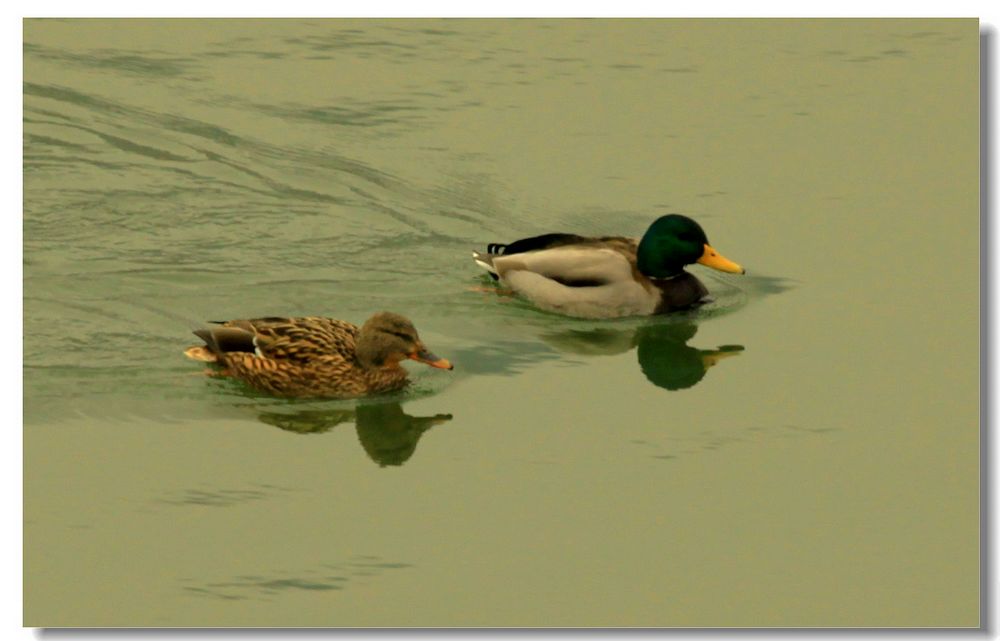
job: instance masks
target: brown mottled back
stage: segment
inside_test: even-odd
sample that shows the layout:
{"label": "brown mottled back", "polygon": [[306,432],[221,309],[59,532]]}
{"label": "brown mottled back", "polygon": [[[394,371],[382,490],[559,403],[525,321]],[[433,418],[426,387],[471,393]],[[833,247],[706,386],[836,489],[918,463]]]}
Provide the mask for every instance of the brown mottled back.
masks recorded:
{"label": "brown mottled back", "polygon": [[256,346],[262,356],[274,360],[284,360],[307,363],[324,356],[338,355],[345,360],[354,360],[358,327],[351,323],[345,321],[321,317],[280,318],[269,317],[265,318],[227,321],[223,326],[240,328],[254,333]]}
{"label": "brown mottled back", "polygon": [[217,361],[225,367],[225,373],[241,380],[259,391],[286,397],[300,397],[349,398],[402,389],[407,383],[407,372],[396,362],[380,368],[363,368],[356,355],[357,326],[341,320],[319,317],[265,318],[225,321],[221,326],[245,331],[256,351],[225,351],[216,353]]}

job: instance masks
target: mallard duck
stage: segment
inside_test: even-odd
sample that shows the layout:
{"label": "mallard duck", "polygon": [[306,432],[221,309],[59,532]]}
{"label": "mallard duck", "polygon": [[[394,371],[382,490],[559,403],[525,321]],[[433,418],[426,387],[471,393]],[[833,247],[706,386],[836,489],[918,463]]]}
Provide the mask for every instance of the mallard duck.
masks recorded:
{"label": "mallard duck", "polygon": [[721,256],[708,242],[706,235],[698,223],[683,215],[669,214],[655,220],[640,240],[619,236],[589,237],[564,233],[552,233],[518,240],[508,244],[490,243],[485,253],[473,252],[475,261],[503,284],[528,299],[541,309],[583,318],[606,318],[658,314],[689,308],[704,302],[709,292],[696,277],[684,270],[685,266],[696,262],[724,272],[743,274],[745,270],[739,265]]}
{"label": "mallard duck", "polygon": [[299,397],[352,398],[402,389],[407,383],[407,372],[399,363],[405,359],[414,359],[436,368],[453,369],[452,363],[427,351],[410,320],[391,312],[380,312],[368,319],[360,328],[346,321],[320,317],[279,318],[275,317],[242,320],[212,321],[221,326],[194,331],[206,344],[189,348],[184,352],[191,359],[217,363],[223,367],[222,375],[242,380],[256,390],[283,397]]}

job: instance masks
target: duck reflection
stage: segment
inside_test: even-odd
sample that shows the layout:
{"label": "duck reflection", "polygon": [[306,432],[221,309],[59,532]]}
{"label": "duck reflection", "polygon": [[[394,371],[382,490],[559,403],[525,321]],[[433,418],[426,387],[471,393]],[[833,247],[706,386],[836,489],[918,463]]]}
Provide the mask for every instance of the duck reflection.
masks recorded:
{"label": "duck reflection", "polygon": [[649,381],[659,387],[669,390],[678,390],[690,388],[702,380],[708,370],[724,358],[738,354],[745,349],[740,345],[723,345],[713,349],[700,349],[687,344],[696,334],[698,327],[691,321],[652,323],[635,328],[622,329],[605,327],[582,330],[568,330],[542,335],[546,342],[562,351],[585,355],[611,355],[623,353],[635,348],[640,369]]}
{"label": "duck reflection", "polygon": [[354,421],[358,437],[363,448],[370,458],[382,467],[401,465],[411,458],[422,435],[431,428],[452,420],[452,414],[440,414],[424,417],[412,416],[405,413],[399,403],[363,404],[351,409],[317,410],[303,410],[295,413],[273,412],[259,412],[261,422],[289,431],[306,434],[327,432],[339,424]]}

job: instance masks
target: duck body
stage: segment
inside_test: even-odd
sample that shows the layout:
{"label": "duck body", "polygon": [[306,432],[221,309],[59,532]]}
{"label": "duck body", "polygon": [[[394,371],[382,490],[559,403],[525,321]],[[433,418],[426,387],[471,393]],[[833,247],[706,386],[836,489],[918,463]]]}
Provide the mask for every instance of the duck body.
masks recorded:
{"label": "duck body", "polygon": [[689,217],[672,214],[656,220],[641,239],[618,236],[590,237],[564,233],[554,233],[522,239],[508,244],[490,243],[485,253],[473,252],[475,261],[501,282],[542,309],[566,315],[585,318],[609,318],[660,314],[691,308],[706,301],[709,291],[696,277],[683,269],[685,265],[697,262],[728,272],[744,273],[741,267],[720,256],[710,246],[701,227]]}
{"label": "duck body", "polygon": [[184,353],[190,358],[222,365],[222,375],[239,379],[255,390],[277,396],[295,398],[352,398],[400,390],[408,384],[407,372],[399,363],[406,358],[417,360],[438,368],[452,369],[451,364],[426,350],[411,323],[399,314],[383,312],[373,316],[361,327],[345,321],[322,317],[270,317],[216,322],[219,326],[194,331],[206,344],[189,348]]}

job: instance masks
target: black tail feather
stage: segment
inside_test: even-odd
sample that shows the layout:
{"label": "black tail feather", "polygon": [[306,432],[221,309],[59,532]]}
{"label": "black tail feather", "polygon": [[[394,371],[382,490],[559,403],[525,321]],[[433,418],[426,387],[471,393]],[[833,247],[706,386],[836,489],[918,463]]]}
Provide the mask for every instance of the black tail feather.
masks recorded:
{"label": "black tail feather", "polygon": [[587,241],[586,237],[574,234],[560,233],[550,233],[528,238],[520,239],[508,244],[498,243],[488,243],[487,248],[487,253],[493,255],[508,255],[550,248]]}
{"label": "black tail feather", "polygon": [[222,355],[227,352],[255,352],[254,334],[243,329],[228,327],[219,327],[221,328],[201,329],[195,330],[193,333],[204,341],[209,350],[218,356]]}

